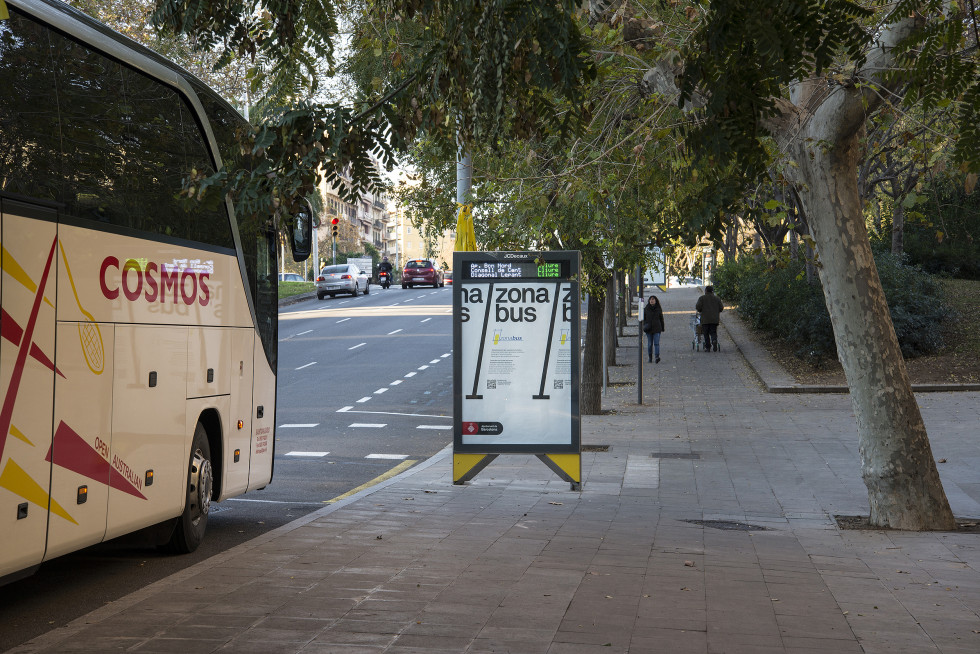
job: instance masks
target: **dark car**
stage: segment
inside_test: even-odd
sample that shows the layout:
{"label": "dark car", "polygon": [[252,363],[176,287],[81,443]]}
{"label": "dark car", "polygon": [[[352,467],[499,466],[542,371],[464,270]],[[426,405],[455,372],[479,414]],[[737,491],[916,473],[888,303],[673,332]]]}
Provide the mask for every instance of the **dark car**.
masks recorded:
{"label": "dark car", "polygon": [[444,285],[442,272],[435,266],[431,260],[425,259],[413,259],[406,262],[402,276],[402,288],[410,288],[415,285],[430,285],[434,288],[442,287]]}

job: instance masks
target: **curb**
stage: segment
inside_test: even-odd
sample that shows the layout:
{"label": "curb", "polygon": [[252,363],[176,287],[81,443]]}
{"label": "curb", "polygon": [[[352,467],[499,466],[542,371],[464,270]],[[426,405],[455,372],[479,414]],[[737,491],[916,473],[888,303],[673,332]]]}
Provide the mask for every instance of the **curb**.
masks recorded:
{"label": "curb", "polygon": [[316,298],[316,291],[310,291],[310,292],[283,298],[278,300],[278,307],[284,307],[299,303],[303,301]]}

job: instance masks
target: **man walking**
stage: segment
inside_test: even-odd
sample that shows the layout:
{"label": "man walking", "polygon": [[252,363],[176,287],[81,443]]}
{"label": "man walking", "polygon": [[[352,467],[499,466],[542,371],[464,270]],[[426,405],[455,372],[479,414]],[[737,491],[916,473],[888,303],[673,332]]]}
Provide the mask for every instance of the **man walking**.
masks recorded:
{"label": "man walking", "polygon": [[713,286],[709,285],[705,287],[705,293],[698,300],[696,306],[696,311],[701,314],[701,323],[704,340],[704,351],[718,351],[717,332],[717,327],[720,321],[720,313],[724,310],[724,306],[722,302],[713,292]]}

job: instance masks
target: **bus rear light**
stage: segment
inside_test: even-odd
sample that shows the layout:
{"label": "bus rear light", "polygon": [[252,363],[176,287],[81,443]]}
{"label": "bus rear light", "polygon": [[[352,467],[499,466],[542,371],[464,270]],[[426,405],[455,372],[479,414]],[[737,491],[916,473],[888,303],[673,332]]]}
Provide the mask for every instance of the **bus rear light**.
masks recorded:
{"label": "bus rear light", "polygon": [[145,478],[145,486],[150,486],[153,484],[154,474],[153,470],[151,469],[146,471]]}
{"label": "bus rear light", "polygon": [[77,498],[76,502],[80,505],[85,503],[87,500],[88,490],[87,485],[83,485],[78,487],[77,492]]}
{"label": "bus rear light", "polygon": [[241,451],[240,449],[236,449],[234,453],[234,462],[236,463],[240,461]]}
{"label": "bus rear light", "polygon": [[244,425],[244,421],[243,420],[239,420],[237,424],[239,430],[243,429]]}

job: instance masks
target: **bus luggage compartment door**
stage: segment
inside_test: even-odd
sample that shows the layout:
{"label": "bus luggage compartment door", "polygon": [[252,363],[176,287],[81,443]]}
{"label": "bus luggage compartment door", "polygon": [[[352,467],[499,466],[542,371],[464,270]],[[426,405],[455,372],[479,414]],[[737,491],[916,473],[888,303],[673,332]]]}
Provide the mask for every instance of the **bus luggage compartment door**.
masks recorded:
{"label": "bus luggage compartment door", "polygon": [[57,256],[57,225],[55,211],[4,199],[0,203],[0,251],[2,321],[0,325],[0,452],[0,531],[3,535],[3,546],[0,550],[0,577],[38,565],[44,554],[49,510],[57,515],[57,520],[73,521],[70,509],[49,501],[50,465],[48,456],[51,445],[54,381],[55,319]]}
{"label": "bus luggage compartment door", "polygon": [[187,465],[192,434],[186,434],[187,344],[187,328],[179,326],[120,325],[115,331],[111,459],[113,468],[121,477],[119,488],[113,487],[109,497],[109,514],[106,537],[108,539],[157,523],[180,514],[186,497]]}

